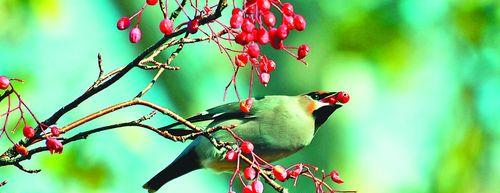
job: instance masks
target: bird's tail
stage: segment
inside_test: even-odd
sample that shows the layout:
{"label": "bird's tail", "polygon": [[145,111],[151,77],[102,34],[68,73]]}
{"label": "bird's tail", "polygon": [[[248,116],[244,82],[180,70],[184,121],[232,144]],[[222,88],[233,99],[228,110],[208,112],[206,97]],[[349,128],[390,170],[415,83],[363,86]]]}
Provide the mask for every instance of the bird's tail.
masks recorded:
{"label": "bird's tail", "polygon": [[190,148],[185,152],[184,152],[169,165],[143,185],[143,188],[147,189],[149,193],[153,193],[160,189],[163,185],[172,180],[178,177],[200,168],[201,168],[200,160],[198,156],[194,150],[194,148]]}

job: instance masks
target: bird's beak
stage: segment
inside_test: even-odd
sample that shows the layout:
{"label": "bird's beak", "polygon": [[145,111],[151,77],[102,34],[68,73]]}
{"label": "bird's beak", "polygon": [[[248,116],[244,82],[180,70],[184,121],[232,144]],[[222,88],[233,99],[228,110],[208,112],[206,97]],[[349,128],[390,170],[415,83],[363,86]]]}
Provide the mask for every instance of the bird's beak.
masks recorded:
{"label": "bird's beak", "polygon": [[324,105],[336,106],[336,108],[338,108],[342,106],[342,103],[338,102],[336,98],[337,92],[328,92],[330,93],[325,93],[324,97],[320,100],[323,103],[328,103]]}

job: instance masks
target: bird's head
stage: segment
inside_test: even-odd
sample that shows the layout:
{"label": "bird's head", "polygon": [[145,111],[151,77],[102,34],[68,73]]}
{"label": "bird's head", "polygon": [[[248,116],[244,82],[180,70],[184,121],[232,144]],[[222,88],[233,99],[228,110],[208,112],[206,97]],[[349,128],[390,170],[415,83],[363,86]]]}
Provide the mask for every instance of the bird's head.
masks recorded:
{"label": "bird's head", "polygon": [[350,96],[345,92],[340,91],[339,92],[314,91],[303,95],[306,102],[306,112],[311,113],[315,121],[315,127],[318,128],[328,119],[333,112],[349,101]]}

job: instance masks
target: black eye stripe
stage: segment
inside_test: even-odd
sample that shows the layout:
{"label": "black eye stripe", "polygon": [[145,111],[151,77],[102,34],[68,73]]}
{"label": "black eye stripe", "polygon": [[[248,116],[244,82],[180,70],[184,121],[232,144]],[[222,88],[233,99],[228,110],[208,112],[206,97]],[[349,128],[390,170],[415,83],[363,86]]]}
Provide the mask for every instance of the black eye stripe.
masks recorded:
{"label": "black eye stripe", "polygon": [[330,93],[326,93],[320,92],[322,93],[316,92],[313,92],[306,94],[311,97],[311,98],[315,100],[319,100],[324,98],[330,95]]}

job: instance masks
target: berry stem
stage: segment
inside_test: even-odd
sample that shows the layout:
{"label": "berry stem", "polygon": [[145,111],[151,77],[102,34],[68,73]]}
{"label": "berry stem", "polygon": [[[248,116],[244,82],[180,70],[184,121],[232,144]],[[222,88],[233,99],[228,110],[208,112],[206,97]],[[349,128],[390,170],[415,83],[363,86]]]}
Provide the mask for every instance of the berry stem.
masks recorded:
{"label": "berry stem", "polygon": [[254,66],[252,66],[250,72],[250,78],[249,87],[248,98],[251,98],[252,96],[253,85],[254,79],[254,73],[255,69]]}
{"label": "berry stem", "polygon": [[[9,135],[6,131],[6,126],[7,126],[10,114],[11,113],[7,113],[5,119],[4,124],[2,128],[2,133],[6,133],[5,134],[7,137],[12,143],[13,144],[15,144],[15,142],[11,139]],[[7,98],[8,103],[7,110],[8,111],[10,111],[11,107],[11,95],[8,95]]]}

